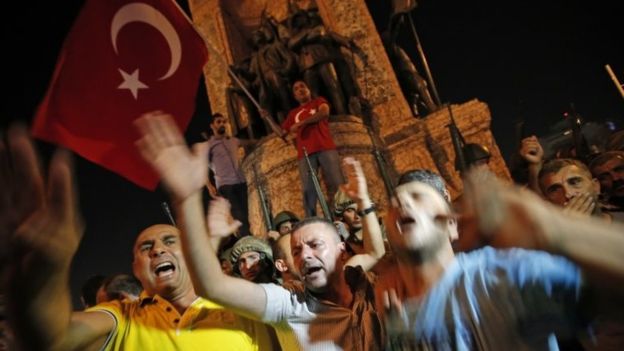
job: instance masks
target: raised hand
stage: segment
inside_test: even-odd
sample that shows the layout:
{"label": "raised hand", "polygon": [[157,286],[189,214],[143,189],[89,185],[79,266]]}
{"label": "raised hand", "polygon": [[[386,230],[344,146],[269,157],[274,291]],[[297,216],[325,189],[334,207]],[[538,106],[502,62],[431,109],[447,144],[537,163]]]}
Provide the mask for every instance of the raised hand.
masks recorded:
{"label": "raised hand", "polygon": [[544,201],[536,194],[525,189],[502,184],[496,177],[488,172],[471,172],[466,179],[462,208],[462,215],[459,219],[461,231],[458,244],[463,248],[471,248],[478,244],[486,244],[498,247],[521,247],[531,249],[543,249],[545,245],[545,232],[549,225],[555,225],[564,217],[559,215],[560,211]]}
{"label": "raised hand", "polygon": [[522,140],[520,149],[519,154],[527,163],[532,164],[538,164],[543,161],[544,151],[536,136],[532,136],[526,138]]}
{"label": "raised hand", "polygon": [[345,157],[342,162],[343,173],[346,177],[347,183],[340,186],[342,191],[348,196],[355,201],[358,202],[369,198],[367,187],[366,179],[360,162],[352,157]]}
{"label": "raised hand", "polygon": [[201,190],[206,185],[208,174],[207,143],[194,144],[192,152],[188,147],[179,129],[170,115],[157,110],[143,115],[134,122],[142,136],[136,144],[144,160],[150,164],[161,177],[163,182],[175,201],[180,201]]}
{"label": "raised hand", "polygon": [[231,209],[230,203],[224,198],[219,197],[210,202],[207,218],[207,225],[210,236],[217,237],[225,237],[236,232],[242,223],[232,217],[230,209]]}
{"label": "raised hand", "polygon": [[574,214],[587,217],[591,215],[594,210],[596,206],[596,200],[591,194],[585,193],[575,196],[565,203],[563,210],[563,212],[569,214],[574,215]]}
{"label": "raised hand", "polygon": [[[12,127],[8,134],[8,144],[0,144],[0,161],[2,168],[0,172],[0,182],[2,186],[0,197],[0,238],[5,243],[4,247],[14,251],[15,264],[22,264],[20,275],[29,275],[29,279],[36,279],[32,275],[41,275],[59,269],[67,269],[78,247],[83,231],[79,221],[72,176],[72,168],[69,154],[64,151],[57,151],[51,161],[46,185],[39,166],[39,160],[26,130],[21,127]],[[28,260],[21,259],[28,256]]]}

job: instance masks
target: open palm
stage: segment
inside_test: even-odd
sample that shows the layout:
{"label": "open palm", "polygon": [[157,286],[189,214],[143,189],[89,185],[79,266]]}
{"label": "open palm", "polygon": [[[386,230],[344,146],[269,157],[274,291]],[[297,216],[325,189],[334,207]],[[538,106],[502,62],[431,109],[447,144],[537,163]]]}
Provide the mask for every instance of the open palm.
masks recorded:
{"label": "open palm", "polygon": [[160,176],[166,187],[176,201],[185,199],[205,186],[207,179],[207,143],[202,143],[194,146],[192,152],[188,147],[171,115],[158,111],[142,115],[135,123],[142,136],[136,143],[142,156]]}

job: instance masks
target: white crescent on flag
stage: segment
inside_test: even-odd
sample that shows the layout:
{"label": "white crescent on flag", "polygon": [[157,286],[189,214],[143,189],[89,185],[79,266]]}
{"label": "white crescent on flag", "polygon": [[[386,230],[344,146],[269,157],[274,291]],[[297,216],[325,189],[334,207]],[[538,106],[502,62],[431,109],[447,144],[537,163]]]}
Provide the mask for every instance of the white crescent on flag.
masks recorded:
{"label": "white crescent on flag", "polygon": [[167,72],[158,80],[163,80],[174,74],[180,64],[181,58],[181,44],[180,39],[175,29],[172,25],[162,13],[153,7],[144,3],[131,3],[120,8],[115,14],[111,23],[111,38],[115,52],[118,54],[117,49],[117,37],[120,30],[127,24],[133,22],[143,22],[156,28],[164,37],[167,43],[171,53],[171,62]]}

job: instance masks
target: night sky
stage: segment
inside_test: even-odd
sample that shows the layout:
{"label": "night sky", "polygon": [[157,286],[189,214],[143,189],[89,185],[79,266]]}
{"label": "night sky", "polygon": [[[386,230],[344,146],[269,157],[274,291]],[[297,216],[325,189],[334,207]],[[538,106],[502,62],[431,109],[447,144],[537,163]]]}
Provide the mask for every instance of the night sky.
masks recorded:
{"label": "night sky", "polygon": [[[445,102],[460,103],[476,98],[487,103],[492,113],[494,136],[507,160],[514,149],[513,123],[520,117],[524,117],[527,132],[542,135],[548,133],[548,127],[559,120],[572,102],[585,120],[601,122],[609,120],[620,126],[624,125],[624,102],[606,73],[604,65],[609,63],[620,79],[624,80],[624,55],[622,23],[616,7],[617,1],[565,1],[561,0],[513,2],[423,0],[413,16],[441,98]],[[74,261],[72,284],[74,291],[89,276],[96,273],[107,274],[130,271],[132,241],[140,230],[153,223],[167,222],[160,205],[167,198],[161,191],[147,192],[120,177],[76,156],[76,170],[82,213],[87,226],[83,241]],[[47,87],[62,43],[84,1],[66,0],[61,3],[54,1],[13,2],[17,9],[6,11],[2,24],[4,67],[4,99],[1,105],[2,129],[15,120],[29,121]],[[200,84],[196,114],[187,132],[187,139],[192,142],[200,140],[200,132],[207,129],[206,118],[209,110],[204,87]],[[389,1],[368,0],[378,29],[385,29],[389,12]],[[415,53],[414,42],[405,26],[400,44],[411,54]],[[51,145],[39,144],[44,155],[49,156],[52,149]]]}

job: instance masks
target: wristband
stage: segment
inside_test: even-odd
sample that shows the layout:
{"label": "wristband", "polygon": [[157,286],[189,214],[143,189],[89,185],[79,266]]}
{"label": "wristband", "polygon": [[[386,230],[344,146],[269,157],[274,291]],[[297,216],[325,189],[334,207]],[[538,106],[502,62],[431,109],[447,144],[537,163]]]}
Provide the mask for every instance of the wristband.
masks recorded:
{"label": "wristband", "polygon": [[375,211],[376,209],[376,207],[374,203],[371,206],[363,210],[357,212],[357,214],[361,217],[363,217],[370,213]]}

